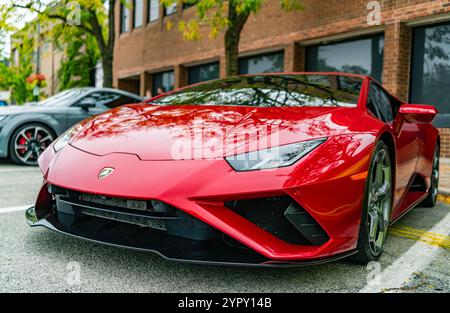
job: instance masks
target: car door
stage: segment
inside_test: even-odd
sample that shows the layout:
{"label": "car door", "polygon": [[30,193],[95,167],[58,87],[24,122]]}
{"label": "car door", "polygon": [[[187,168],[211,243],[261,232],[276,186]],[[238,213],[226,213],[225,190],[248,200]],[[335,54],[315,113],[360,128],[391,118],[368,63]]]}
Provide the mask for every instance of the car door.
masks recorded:
{"label": "car door", "polygon": [[[68,112],[67,121],[69,127],[93,115],[101,113],[105,110],[104,107],[98,104],[98,100],[101,95],[101,92],[94,92],[86,95],[79,99],[69,107]],[[94,107],[84,108],[82,106],[83,101],[88,101],[91,100],[95,105]]]}
{"label": "car door", "polygon": [[396,155],[395,180],[395,185],[393,209],[393,219],[401,214],[399,206],[402,200],[407,194],[409,185],[415,174],[420,144],[418,139],[419,129],[416,124],[405,123],[397,113],[401,104],[398,100],[391,96],[380,86],[372,81],[370,88],[368,104],[368,108],[374,110],[378,118],[389,125],[392,129],[395,135]]}
{"label": "car door", "polygon": [[[140,101],[137,97],[133,98],[119,92],[112,91],[106,90],[91,93],[80,99],[75,103],[71,106],[70,111],[68,118],[69,127],[72,125],[93,115],[96,115],[104,112],[108,110],[124,104],[135,103]],[[95,103],[95,107],[90,108],[86,109],[81,106],[82,102],[88,99]]]}

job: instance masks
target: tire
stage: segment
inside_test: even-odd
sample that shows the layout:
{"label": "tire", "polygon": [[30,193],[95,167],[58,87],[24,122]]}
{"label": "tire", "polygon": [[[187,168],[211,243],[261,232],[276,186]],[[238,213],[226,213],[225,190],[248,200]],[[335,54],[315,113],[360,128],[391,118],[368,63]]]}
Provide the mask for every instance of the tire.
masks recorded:
{"label": "tire", "polygon": [[420,204],[420,206],[427,207],[434,207],[437,201],[438,192],[439,180],[439,161],[440,151],[439,146],[436,142],[436,145],[433,158],[432,168],[431,179],[431,183],[429,191],[427,196]]}
{"label": "tire", "polygon": [[357,252],[353,257],[353,261],[360,264],[366,264],[372,261],[376,261],[382,253],[384,244],[387,238],[389,224],[392,211],[393,187],[393,170],[388,147],[383,141],[379,141],[376,145],[371,160],[366,183],[359,234],[358,235]]}
{"label": "tire", "polygon": [[9,157],[15,164],[30,166],[36,166],[38,158],[42,153],[51,143],[55,139],[55,135],[51,129],[44,125],[36,123],[29,123],[31,124],[22,125],[14,131],[9,141],[8,152]]}

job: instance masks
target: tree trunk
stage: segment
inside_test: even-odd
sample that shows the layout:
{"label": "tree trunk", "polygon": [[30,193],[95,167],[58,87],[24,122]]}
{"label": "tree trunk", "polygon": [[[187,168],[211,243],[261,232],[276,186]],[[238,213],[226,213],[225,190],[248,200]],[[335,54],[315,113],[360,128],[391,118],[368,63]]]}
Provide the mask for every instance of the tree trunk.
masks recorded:
{"label": "tree trunk", "polygon": [[230,0],[228,11],[228,17],[230,24],[225,34],[224,39],[225,52],[226,70],[226,76],[231,76],[238,75],[239,53],[239,46],[241,33],[245,24],[248,19],[250,12],[245,12],[237,13],[236,3]]}
{"label": "tree trunk", "polygon": [[104,78],[103,87],[108,88],[112,88],[113,86],[113,53],[109,53],[111,54],[102,54],[102,63],[104,75]]}
{"label": "tree trunk", "polygon": [[116,0],[109,0],[108,23],[108,35],[107,48],[108,52],[106,56],[105,56],[107,60],[103,61],[104,75],[104,87],[113,87],[113,70],[114,56],[115,38],[116,40],[115,31],[115,18]]}
{"label": "tree trunk", "polygon": [[238,75],[238,64],[239,44],[239,38],[236,37],[236,33],[228,29],[225,34],[225,52],[226,76],[233,76]]}
{"label": "tree trunk", "polygon": [[98,44],[99,49],[102,61],[103,70],[104,74],[104,79],[103,86],[109,88],[113,87],[113,70],[114,56],[115,34],[115,14],[116,0],[109,0],[108,19],[108,38],[105,40],[102,27],[95,13],[96,12],[92,12],[90,23],[92,28],[92,32]]}

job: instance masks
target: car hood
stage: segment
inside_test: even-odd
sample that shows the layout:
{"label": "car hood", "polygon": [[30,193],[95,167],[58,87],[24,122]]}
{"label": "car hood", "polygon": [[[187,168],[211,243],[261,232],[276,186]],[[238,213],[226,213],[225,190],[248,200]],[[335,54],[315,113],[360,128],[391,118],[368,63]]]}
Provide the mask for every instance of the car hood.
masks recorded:
{"label": "car hood", "polygon": [[204,159],[219,157],[317,138],[322,138],[359,130],[355,117],[356,108],[325,108],[313,107],[291,108],[259,108],[240,106],[157,106],[145,104],[134,104],[120,107],[101,114],[84,122],[81,131],[74,136],[70,144],[78,149],[100,156],[115,153],[123,153],[134,154],[143,160]]}

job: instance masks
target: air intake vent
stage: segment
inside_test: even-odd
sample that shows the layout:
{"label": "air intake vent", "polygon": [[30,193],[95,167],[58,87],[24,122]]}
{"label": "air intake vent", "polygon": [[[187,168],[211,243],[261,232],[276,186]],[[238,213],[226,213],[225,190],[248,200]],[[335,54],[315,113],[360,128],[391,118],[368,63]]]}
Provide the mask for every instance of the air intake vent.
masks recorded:
{"label": "air intake vent", "polygon": [[410,187],[409,191],[414,192],[426,192],[426,183],[424,178],[420,175],[416,174],[412,183]]}
{"label": "air intake vent", "polygon": [[297,230],[313,245],[322,245],[330,239],[326,233],[316,221],[302,208],[296,203],[292,202],[287,209],[284,214],[284,215]]}
{"label": "air intake vent", "polygon": [[261,198],[226,202],[225,206],[231,209],[254,224],[284,241],[291,244],[304,245],[321,245],[330,239],[325,232],[313,218],[290,197],[286,196],[280,197]]}

